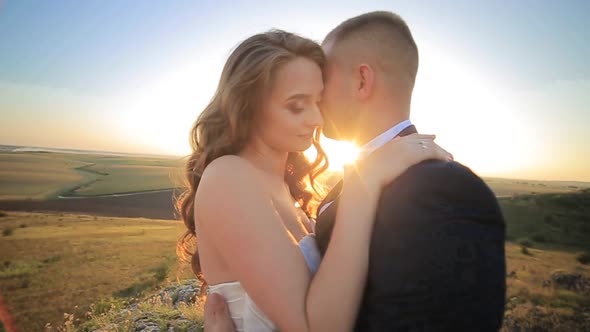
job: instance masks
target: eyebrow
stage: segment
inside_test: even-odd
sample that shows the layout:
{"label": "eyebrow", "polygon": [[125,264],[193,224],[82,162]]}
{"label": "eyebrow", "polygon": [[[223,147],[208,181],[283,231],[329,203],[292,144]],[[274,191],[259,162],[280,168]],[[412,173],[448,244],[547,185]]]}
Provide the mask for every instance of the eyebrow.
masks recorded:
{"label": "eyebrow", "polygon": [[[301,94],[295,94],[286,99],[286,101],[288,101],[298,99],[305,99],[310,98],[313,96],[309,94],[305,94],[299,93]],[[321,93],[320,94],[321,96]]]}
{"label": "eyebrow", "polygon": [[286,99],[286,101],[288,101],[298,99],[306,99],[311,97],[311,95],[307,94],[295,94]]}

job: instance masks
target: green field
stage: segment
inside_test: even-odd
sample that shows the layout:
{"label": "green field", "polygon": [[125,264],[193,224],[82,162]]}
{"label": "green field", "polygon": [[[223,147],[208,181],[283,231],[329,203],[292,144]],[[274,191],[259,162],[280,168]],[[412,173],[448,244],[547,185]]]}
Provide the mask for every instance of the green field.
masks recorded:
{"label": "green field", "polygon": [[534,243],[537,247],[554,248],[577,248],[590,251],[590,189],[586,189],[580,192],[571,194],[551,194],[523,195],[513,198],[501,198],[500,203],[508,222],[508,239],[517,242],[528,241]]}
{"label": "green field", "polygon": [[0,153],[0,199],[20,199],[24,198],[41,199],[54,197],[65,191],[71,190],[80,184],[91,182],[97,178],[93,175],[77,171],[76,168],[87,165],[83,162],[69,159],[62,159],[46,154],[28,154]]}
{"label": "green field", "polygon": [[0,155],[0,199],[49,199],[64,195],[89,196],[168,189],[176,187],[181,183],[181,173],[183,162],[178,158],[155,158],[128,156],[116,156],[81,154],[34,152],[12,153],[3,151]]}

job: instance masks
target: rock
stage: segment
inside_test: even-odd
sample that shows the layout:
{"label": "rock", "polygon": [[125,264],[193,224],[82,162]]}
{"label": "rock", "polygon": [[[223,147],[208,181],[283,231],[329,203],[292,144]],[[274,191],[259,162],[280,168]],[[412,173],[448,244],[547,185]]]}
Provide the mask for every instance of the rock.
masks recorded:
{"label": "rock", "polygon": [[171,304],[175,309],[179,303],[183,302],[187,304],[191,304],[195,303],[198,290],[196,279],[192,279],[187,282],[186,281],[182,284],[175,283],[167,287],[159,292],[155,295],[150,298],[151,301],[158,299],[163,303],[167,303]]}
{"label": "rock", "polygon": [[159,327],[155,322],[151,322],[148,318],[142,318],[136,321],[135,322],[135,332],[161,332],[160,328]]}
{"label": "rock", "polygon": [[175,302],[174,303],[175,307],[178,303],[183,302],[187,304],[191,304],[195,303],[197,291],[194,285],[193,284],[189,284],[181,287],[177,290],[177,298]]}
{"label": "rock", "polygon": [[[118,311],[114,315],[113,321],[107,323],[92,332],[101,332],[123,330],[127,331],[127,326],[132,325],[129,331],[138,332],[178,332],[182,331],[191,332],[197,332],[202,331],[202,322],[187,319],[178,308],[179,303],[184,303],[188,305],[194,305],[197,300],[197,296],[200,285],[198,279],[190,279],[179,282],[172,283],[159,291],[138,303],[133,303]],[[157,312],[151,312],[141,307],[141,303],[158,306],[162,306],[165,310],[165,314]],[[166,324],[166,327],[161,328],[159,324]]]}
{"label": "rock", "polygon": [[580,274],[574,273],[567,273],[563,271],[557,271],[551,274],[551,282],[555,287],[569,290],[581,292],[585,294],[590,294],[590,279],[584,277]]}

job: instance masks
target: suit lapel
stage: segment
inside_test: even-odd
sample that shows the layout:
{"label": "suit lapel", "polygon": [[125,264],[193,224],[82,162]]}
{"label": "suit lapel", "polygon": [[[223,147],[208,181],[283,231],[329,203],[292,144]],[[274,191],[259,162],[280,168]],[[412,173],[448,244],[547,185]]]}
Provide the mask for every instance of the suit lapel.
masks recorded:
{"label": "suit lapel", "polygon": [[318,213],[323,210],[323,207],[327,204],[333,201],[339,196],[342,189],[343,183],[341,179],[330,191],[322,201],[318,207],[317,212],[318,210]]}

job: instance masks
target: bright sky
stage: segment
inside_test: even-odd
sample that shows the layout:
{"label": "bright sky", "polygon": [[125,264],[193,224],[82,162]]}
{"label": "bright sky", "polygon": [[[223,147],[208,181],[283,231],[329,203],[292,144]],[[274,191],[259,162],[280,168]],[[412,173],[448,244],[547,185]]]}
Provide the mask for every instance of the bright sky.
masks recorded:
{"label": "bright sky", "polygon": [[[420,67],[414,95],[411,119],[421,132],[438,134],[437,141],[480,175],[548,180],[590,180],[590,20],[590,1],[490,1],[485,4],[478,1],[342,1],[326,2],[302,0],[291,2],[228,1],[225,5],[210,1],[0,1],[0,144],[41,146],[129,152],[184,155],[189,154],[188,133],[191,125],[213,94],[224,62],[232,48],[248,36],[272,28],[292,31],[319,41],[334,27],[347,18],[372,10],[389,10],[399,13],[409,24],[420,50]],[[326,142],[333,158],[339,159],[333,142]]]}

